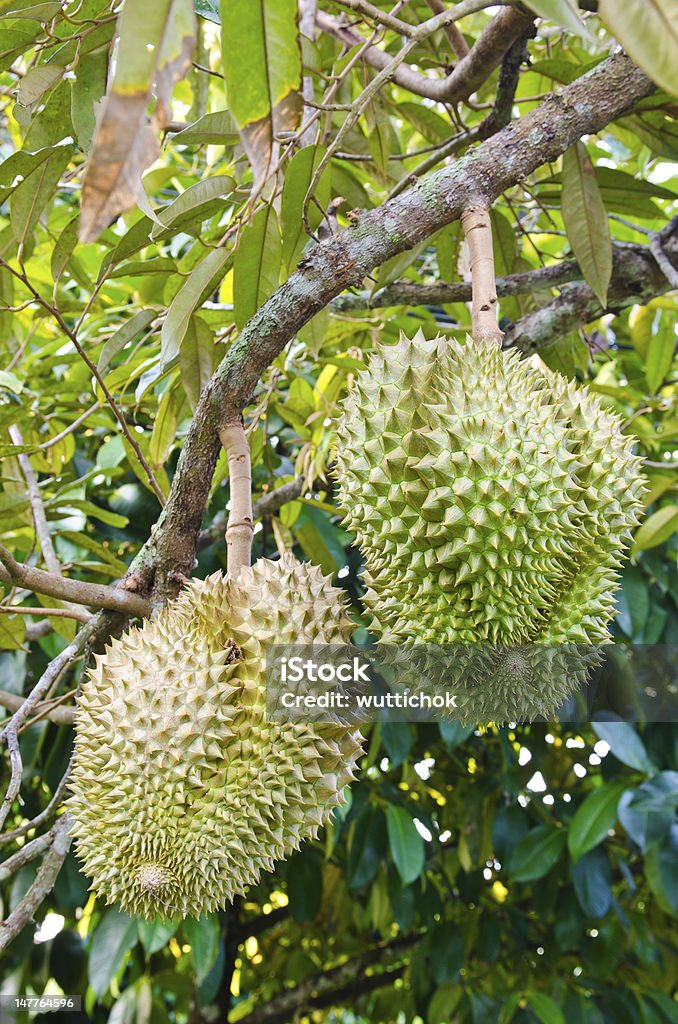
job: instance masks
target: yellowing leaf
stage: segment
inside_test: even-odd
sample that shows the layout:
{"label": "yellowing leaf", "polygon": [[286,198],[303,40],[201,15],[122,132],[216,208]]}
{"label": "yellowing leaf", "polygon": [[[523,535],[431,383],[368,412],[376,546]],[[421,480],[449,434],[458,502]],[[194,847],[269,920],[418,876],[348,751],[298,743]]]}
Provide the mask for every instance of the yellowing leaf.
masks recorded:
{"label": "yellowing leaf", "polygon": [[607,293],[612,271],[612,250],[607,215],[596,180],[595,172],[585,146],[580,141],[565,152],[563,159],[562,184],[562,211],[566,229],[573,251],[587,282],[605,309],[607,302]]}
{"label": "yellowing leaf", "polygon": [[678,94],[678,81],[676,75],[678,64],[678,3],[674,0],[600,0],[599,15],[634,61],[663,89],[674,94]]}

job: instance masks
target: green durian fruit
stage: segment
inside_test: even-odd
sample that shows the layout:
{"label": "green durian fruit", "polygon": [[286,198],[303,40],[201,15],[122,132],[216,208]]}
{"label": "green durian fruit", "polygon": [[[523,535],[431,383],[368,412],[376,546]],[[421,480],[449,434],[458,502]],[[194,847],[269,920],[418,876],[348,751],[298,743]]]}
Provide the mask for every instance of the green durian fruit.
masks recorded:
{"label": "green durian fruit", "polygon": [[[620,420],[584,388],[551,371],[537,367],[493,342],[457,341],[440,336],[428,341],[421,332],[375,354],[347,400],[339,426],[336,452],[340,502],[346,527],[355,534],[365,559],[366,604],[372,616],[372,630],[383,643],[487,644],[492,657],[506,648],[508,658],[534,644],[595,645],[607,640],[621,557],[639,513],[644,485],[631,439],[621,433]],[[557,708],[573,686],[564,673],[539,672],[530,693],[511,693],[510,672],[502,671],[501,701],[491,687],[468,693],[464,705],[466,718],[501,706],[505,718],[528,717]]]}
{"label": "green durian fruit", "polygon": [[78,703],[70,804],[77,853],[97,895],[148,918],[206,914],[223,906],[317,831],[341,802],[361,752],[361,736],[353,725],[270,723],[266,717],[265,647],[271,643],[347,643],[354,627],[346,614],[344,599],[318,568],[286,556],[276,562],[262,559],[233,580],[220,573],[192,583],[169,608],[110,644],[85,681]]}

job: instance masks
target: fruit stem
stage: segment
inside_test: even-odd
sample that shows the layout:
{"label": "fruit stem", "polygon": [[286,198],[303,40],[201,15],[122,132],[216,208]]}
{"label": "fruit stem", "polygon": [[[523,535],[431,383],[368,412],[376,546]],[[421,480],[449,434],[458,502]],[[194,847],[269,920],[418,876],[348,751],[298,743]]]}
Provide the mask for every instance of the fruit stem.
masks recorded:
{"label": "fruit stem", "polygon": [[474,206],[467,209],[462,213],[461,222],[469,248],[471,265],[472,285],[472,333],[476,340],[501,342],[503,334],[497,323],[497,297],[495,279],[491,222],[489,210],[486,206]]}
{"label": "fruit stem", "polygon": [[227,559],[228,572],[232,579],[237,579],[242,568],[251,564],[251,552],[253,532],[253,520],[251,490],[251,467],[249,446],[242,421],[237,421],[223,426],[219,431],[220,439],[228,459],[230,486],[230,510],[226,529]]}

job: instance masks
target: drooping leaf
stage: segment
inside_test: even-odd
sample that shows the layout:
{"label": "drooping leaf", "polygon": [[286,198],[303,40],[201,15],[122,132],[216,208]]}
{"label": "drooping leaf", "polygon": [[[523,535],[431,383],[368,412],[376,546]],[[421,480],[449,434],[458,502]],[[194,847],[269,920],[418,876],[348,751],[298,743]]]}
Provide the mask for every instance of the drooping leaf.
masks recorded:
{"label": "drooping leaf", "polygon": [[192,918],[185,919],[183,926],[184,933],[191,947],[191,954],[198,981],[200,982],[207,977],[217,958],[219,949],[219,924],[215,915],[202,916],[198,921]]}
{"label": "drooping leaf", "polygon": [[275,137],[294,128],[298,120],[302,67],[297,18],[297,0],[263,0],[255,4],[247,0],[221,0],[223,61],[230,109],[236,120],[253,170],[255,189],[262,183],[273,163]]}
{"label": "drooping leaf", "polygon": [[567,835],[565,829],[557,829],[544,825],[532,829],[517,845],[512,852],[509,863],[509,874],[512,880],[518,882],[536,881],[548,873],[558,860],[565,844]]}
{"label": "drooping leaf", "polygon": [[620,721],[595,721],[592,725],[594,731],[599,738],[607,742],[612,753],[624,764],[641,771],[651,773],[655,770],[640,736],[630,723]]}
{"label": "drooping leaf", "polygon": [[623,783],[609,783],[589,794],[577,810],[569,828],[567,840],[571,856],[575,860],[599,844],[606,836],[617,820],[617,809],[621,795],[625,788]]}
{"label": "drooping leaf", "polygon": [[571,0],[526,0],[526,6],[543,18],[563,27],[576,34],[590,40],[591,36],[586,26],[579,16],[576,4]]}
{"label": "drooping leaf", "polygon": [[256,213],[250,225],[243,229],[241,240],[234,259],[234,316],[237,326],[242,328],[256,311],[277,287],[281,260],[281,239],[277,216],[272,207],[267,205]]}
{"label": "drooping leaf", "polygon": [[89,983],[96,994],[101,997],[108,989],[113,979],[122,966],[127,953],[137,940],[137,921],[115,908],[107,909],[94,932],[89,951]]}
{"label": "drooping leaf", "polygon": [[659,509],[643,522],[634,535],[633,552],[644,550],[657,546],[662,543],[674,534],[678,529],[678,509],[672,505],[666,505]]}
{"label": "drooping leaf", "polygon": [[10,199],[10,224],[18,244],[23,246],[35,227],[58,182],[67,166],[72,154],[72,146],[56,146],[50,155],[18,185]]}
{"label": "drooping leaf", "polygon": [[102,348],[97,365],[99,372],[105,375],[106,371],[117,354],[124,349],[126,345],[144,331],[157,316],[156,310],[141,310],[128,320],[107,340]]}
{"label": "drooping leaf", "polygon": [[173,391],[168,389],[163,395],[159,404],[149,445],[149,454],[152,468],[161,468],[167,459],[176,433],[176,399]]}
{"label": "drooping leaf", "polygon": [[230,253],[226,248],[219,248],[210,251],[190,275],[172,301],[163,325],[161,335],[161,365],[165,365],[178,355],[180,347],[187,330],[189,321],[204,292],[213,286],[222,274]]}
{"label": "drooping leaf", "polygon": [[572,867],[572,879],[576,895],[581,908],[585,915],[590,918],[603,917],[610,908],[612,897],[611,883],[612,877],[609,859],[603,848],[597,847],[584,854]]}
{"label": "drooping leaf", "polygon": [[594,169],[585,146],[580,141],[567,150],[563,157],[563,172],[562,211],[566,229],[575,256],[588,283],[604,307],[607,302],[607,292],[612,272],[612,250],[607,215],[596,180]]}
{"label": "drooping leaf", "polygon": [[208,382],[214,370],[214,343],[212,334],[209,327],[203,318],[199,316],[192,316],[189,321],[185,335],[181,345],[179,362],[181,382],[192,410],[197,407],[202,391]]}
{"label": "drooping leaf", "polygon": [[424,842],[416,827],[412,818],[404,808],[392,804],[388,806],[386,818],[389,843],[394,862],[404,885],[408,885],[418,877],[422,870],[425,858]]}
{"label": "drooping leaf", "polygon": [[191,186],[166,207],[155,211],[157,219],[150,236],[155,238],[170,226],[175,232],[186,228],[187,224],[198,223],[212,212],[214,200],[226,195],[235,187],[234,179],[226,175],[216,175],[197,182]]}
{"label": "drooping leaf", "polygon": [[[83,241],[94,241],[116,216],[134,205],[140,193],[142,172],[155,158],[158,152],[157,131],[170,121],[169,100],[173,84],[181,79],[190,65],[195,32],[195,16],[191,0],[160,0],[150,5],[140,0],[127,0],[119,17],[119,43],[115,74],[103,105],[84,183],[81,208],[80,236]],[[156,103],[151,124],[147,119],[147,107],[154,88]]]}
{"label": "drooping leaf", "polygon": [[634,61],[663,89],[670,93],[677,94],[676,68],[678,57],[678,5],[672,0],[600,0],[599,15]]}
{"label": "drooping leaf", "polygon": [[656,393],[668,377],[676,353],[677,339],[674,324],[666,315],[659,318],[656,331],[652,334],[648,347],[645,368],[646,379],[651,393]]}
{"label": "drooping leaf", "polygon": [[[298,151],[289,163],[285,175],[281,203],[282,260],[287,274],[292,271],[309,239],[305,230],[302,217],[304,202],[313,175],[325,152],[325,148],[321,146],[307,146]],[[328,207],[330,196],[329,168],[322,175],[315,194],[318,204],[323,210]],[[314,202],[309,206],[308,215],[309,225],[313,231],[321,224],[322,212]]]}

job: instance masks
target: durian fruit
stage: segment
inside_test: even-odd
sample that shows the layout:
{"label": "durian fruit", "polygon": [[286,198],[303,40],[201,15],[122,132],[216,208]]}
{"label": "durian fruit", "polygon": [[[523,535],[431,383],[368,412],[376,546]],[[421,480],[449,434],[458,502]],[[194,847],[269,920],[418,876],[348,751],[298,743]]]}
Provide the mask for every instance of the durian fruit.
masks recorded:
{"label": "durian fruit", "polygon": [[339,724],[268,723],[266,716],[265,647],[273,643],[347,643],[354,627],[346,615],[344,599],[317,567],[300,563],[290,555],[276,562],[262,559],[233,580],[220,573],[192,583],[173,604],[111,644],[90,673],[79,698],[70,803],[77,853],[97,895],[148,918],[204,914],[223,906],[317,831],[341,802],[362,750],[358,729]]}
{"label": "durian fruit", "polygon": [[488,674],[485,687],[469,688],[462,703],[465,716],[521,718],[554,711],[574,686],[569,671],[546,671],[543,664],[519,681],[510,671],[536,645],[595,645],[607,640],[621,555],[640,511],[643,482],[631,440],[620,433],[620,420],[584,388],[558,374],[525,361],[493,341],[425,339],[421,331],[412,339],[402,336],[398,344],[381,348],[358,378],[338,427],[336,455],[340,502],[346,527],[355,534],[365,559],[366,605],[372,614],[372,631],[385,644],[487,645],[490,657],[510,660]]}

